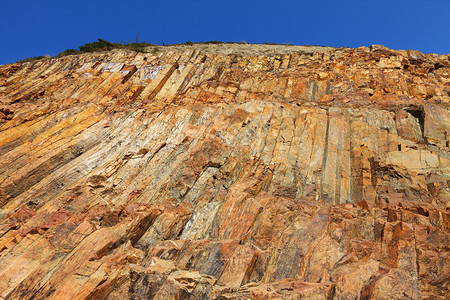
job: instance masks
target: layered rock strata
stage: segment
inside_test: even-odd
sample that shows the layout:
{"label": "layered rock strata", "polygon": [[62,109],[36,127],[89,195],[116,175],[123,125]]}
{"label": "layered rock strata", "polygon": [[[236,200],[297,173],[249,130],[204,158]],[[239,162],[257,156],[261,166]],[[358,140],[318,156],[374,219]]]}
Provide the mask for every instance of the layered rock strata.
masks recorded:
{"label": "layered rock strata", "polygon": [[399,299],[445,299],[449,296],[450,268],[449,206],[450,56],[425,54],[415,51],[395,51],[379,46],[354,49],[324,49],[271,56],[245,56],[204,53],[194,49],[146,54],[116,51],[0,66],[0,299]]}

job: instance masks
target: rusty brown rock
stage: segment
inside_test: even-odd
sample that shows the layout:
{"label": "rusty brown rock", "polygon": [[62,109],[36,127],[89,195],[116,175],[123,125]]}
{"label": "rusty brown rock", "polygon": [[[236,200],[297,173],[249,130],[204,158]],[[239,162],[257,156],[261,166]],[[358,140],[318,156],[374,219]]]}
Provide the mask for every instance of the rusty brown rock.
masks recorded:
{"label": "rusty brown rock", "polygon": [[396,51],[380,46],[352,49],[314,48],[268,56],[225,55],[186,48],[179,52],[173,47],[156,55],[117,51],[89,54],[0,66],[0,256],[0,299],[430,299],[447,299],[449,287],[450,261],[450,187],[449,122],[450,56],[425,54],[414,51]]}

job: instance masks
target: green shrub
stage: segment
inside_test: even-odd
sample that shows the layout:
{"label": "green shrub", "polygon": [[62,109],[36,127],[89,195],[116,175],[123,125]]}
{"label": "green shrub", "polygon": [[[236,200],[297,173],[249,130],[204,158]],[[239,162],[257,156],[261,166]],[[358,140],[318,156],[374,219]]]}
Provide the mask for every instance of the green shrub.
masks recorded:
{"label": "green shrub", "polygon": [[137,52],[144,53],[146,52],[145,49],[150,46],[154,46],[151,44],[146,42],[142,42],[138,43],[134,42],[135,43],[131,43],[123,44],[124,45],[119,44],[118,43],[117,48],[122,48],[121,46],[123,46],[123,48],[130,50]]}
{"label": "green shrub", "polygon": [[73,49],[69,49],[65,50],[57,55],[57,57],[62,57],[64,56],[78,54],[79,52],[80,51]]}
{"label": "green shrub", "polygon": [[221,44],[225,43],[220,41],[214,40],[216,41],[208,41],[202,42],[199,44]]}
{"label": "green shrub", "polygon": [[79,45],[79,50],[82,52],[89,52],[104,51],[108,51],[118,47],[116,46],[120,44],[114,44],[105,40],[99,38],[97,42],[89,43],[84,44],[86,45],[80,46]]}
{"label": "green shrub", "polygon": [[137,52],[146,53],[146,47],[153,46],[155,45],[145,42],[135,43],[126,43],[122,41],[119,43],[112,43],[108,41],[99,38],[97,42],[87,43],[82,46],[78,46],[79,50],[72,49],[68,49],[58,54],[58,57],[62,57],[67,55],[96,52],[103,51],[108,51],[114,49],[126,49]]}
{"label": "green shrub", "polygon": [[34,61],[42,59],[47,58],[46,56],[36,56],[34,57],[26,58],[22,60],[17,61],[16,63],[21,63]]}

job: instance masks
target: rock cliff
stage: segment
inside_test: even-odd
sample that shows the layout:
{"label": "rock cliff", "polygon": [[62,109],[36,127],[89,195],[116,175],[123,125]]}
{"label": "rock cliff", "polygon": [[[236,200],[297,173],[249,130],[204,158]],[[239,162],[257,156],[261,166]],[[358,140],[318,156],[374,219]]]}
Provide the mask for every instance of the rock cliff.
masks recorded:
{"label": "rock cliff", "polygon": [[277,55],[242,56],[199,51],[194,47],[172,48],[155,53],[141,54],[120,50],[0,66],[0,299],[391,299],[445,299],[449,296],[450,268],[450,150],[450,55],[423,54],[417,51],[393,51],[381,46],[353,49],[314,48]]}

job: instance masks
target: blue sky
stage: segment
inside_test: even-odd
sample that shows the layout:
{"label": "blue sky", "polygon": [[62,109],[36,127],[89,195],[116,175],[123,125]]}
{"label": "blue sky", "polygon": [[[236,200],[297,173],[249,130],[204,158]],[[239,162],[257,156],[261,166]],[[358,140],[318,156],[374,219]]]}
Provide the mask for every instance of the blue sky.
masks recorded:
{"label": "blue sky", "polygon": [[140,41],[162,44],[215,40],[257,43],[289,43],[299,45],[314,45],[355,47],[381,44],[393,49],[416,49],[423,52],[445,54],[450,52],[450,0],[389,0],[368,1],[364,0],[318,1],[311,0],[245,1],[230,0],[226,1],[201,0],[181,1],[162,0],[156,1],[79,0],[75,1],[47,0],[38,1],[10,0],[0,0],[0,4],[2,19],[0,43],[0,64],[10,63],[27,57],[45,55],[54,55],[68,48],[75,48],[86,43],[96,41],[98,37],[113,42],[126,41],[134,41],[138,31]]}

